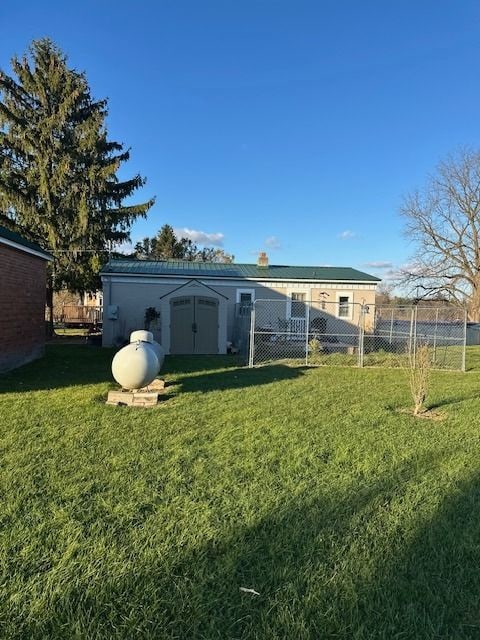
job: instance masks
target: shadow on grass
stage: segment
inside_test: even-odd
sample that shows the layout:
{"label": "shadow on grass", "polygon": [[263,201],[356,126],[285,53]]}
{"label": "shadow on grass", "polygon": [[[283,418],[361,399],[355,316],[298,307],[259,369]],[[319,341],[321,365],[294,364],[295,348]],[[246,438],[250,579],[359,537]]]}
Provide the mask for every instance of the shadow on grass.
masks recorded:
{"label": "shadow on grass", "polygon": [[379,563],[370,581],[359,589],[358,611],[362,621],[360,638],[414,638],[420,640],[441,639],[472,640],[480,638],[480,616],[478,606],[478,595],[480,588],[479,558],[480,524],[480,474],[476,474],[460,483],[444,501],[431,519],[423,523],[416,535],[398,554],[390,554]]}
{"label": "shadow on grass", "polygon": [[268,365],[270,366],[250,369],[246,368],[233,368],[221,371],[203,372],[194,375],[179,377],[176,381],[180,386],[180,392],[207,392],[219,390],[238,389],[268,384],[279,381],[286,380],[293,380],[303,375],[303,367],[291,367],[284,365]]}
{"label": "shadow on grass", "polygon": [[113,381],[110,366],[115,350],[81,345],[47,345],[45,357],[0,376],[0,392],[18,392],[55,389],[78,385],[87,385]]}
{"label": "shadow on grass", "polygon": [[433,410],[447,406],[451,405],[460,404],[467,401],[472,400],[478,399],[480,396],[480,391],[476,391],[476,392],[468,394],[462,395],[458,395],[444,398],[441,400],[427,404],[428,410]]}
{"label": "shadow on grass", "polygon": [[[74,627],[86,637],[107,638],[166,638],[268,640],[282,638],[363,640],[399,638],[425,640],[436,638],[474,639],[480,637],[478,551],[480,532],[480,481],[477,476],[448,498],[428,522],[418,519],[416,532],[405,525],[400,514],[392,521],[395,506],[401,505],[413,483],[420,481],[427,470],[446,461],[429,458],[408,461],[374,482],[352,485],[344,494],[332,495],[329,491],[315,499],[283,504],[250,528],[232,522],[224,527],[232,533],[225,539],[213,538],[172,565],[170,557],[159,556],[148,568],[139,565],[120,582],[103,583],[84,591],[73,585],[49,611],[49,617],[23,628],[29,638],[56,638]],[[242,587],[255,589],[259,596],[240,591]]]}
{"label": "shadow on grass", "polygon": [[160,375],[174,374],[172,375],[195,373],[211,371],[222,369],[229,369],[243,367],[245,360],[237,356],[229,355],[173,355],[166,357],[164,365]]}
{"label": "shadow on grass", "polygon": [[[253,528],[242,531],[225,544],[207,546],[176,571],[191,581],[182,597],[189,601],[183,619],[178,618],[172,606],[169,620],[178,627],[179,637],[207,638],[292,638],[314,640],[322,638],[360,639],[365,640],[399,638],[430,640],[434,638],[476,639],[480,638],[478,547],[480,536],[480,479],[475,477],[445,502],[430,521],[418,523],[418,529],[412,540],[399,519],[387,538],[382,540],[382,521],[388,522],[393,502],[403,500],[410,482],[417,482],[434,461],[426,458],[419,468],[416,463],[394,469],[391,475],[343,496],[331,496],[301,505],[290,504],[272,514]],[[260,592],[258,597],[240,593],[240,585]]]}
{"label": "shadow on grass", "polygon": [[[0,376],[0,392],[26,392],[40,390],[51,390],[80,385],[88,385],[104,383],[115,385],[111,372],[111,362],[116,350],[79,345],[49,345],[45,357],[6,374]],[[231,356],[168,356],[159,377],[167,377],[167,398],[169,377],[173,378],[175,385],[180,384],[179,392],[205,392],[233,388],[239,388],[271,383],[276,380],[293,379],[303,374],[301,369],[278,365],[256,369],[249,369],[239,366],[242,360]]]}
{"label": "shadow on grass", "polygon": [[[118,349],[108,349],[89,346],[85,344],[52,344],[47,346],[45,357],[0,376],[0,392],[16,392],[40,390],[47,390],[72,386],[105,383],[115,384],[111,371],[111,364],[113,357]],[[199,356],[195,357],[167,356],[165,363],[160,375],[194,372],[199,371],[206,373],[210,370],[216,370],[228,367],[238,367],[240,360],[219,356]]]}
{"label": "shadow on grass", "polygon": [[[478,569],[478,544],[480,533],[480,487],[478,478],[467,484],[441,507],[432,520],[421,527],[413,540],[402,542],[402,522],[398,522],[397,538],[382,545],[371,528],[371,523],[386,518],[392,502],[401,498],[420,469],[406,465],[370,486],[358,487],[347,496],[328,496],[312,502],[286,505],[251,528],[240,531],[225,543],[213,541],[175,568],[178,594],[162,603],[162,621],[174,632],[164,637],[207,638],[295,638],[299,639],[340,638],[384,639],[398,637],[421,639],[442,638],[480,638],[478,595],[480,584]],[[358,538],[362,539],[349,566],[348,556]],[[261,594],[257,597],[241,592],[240,587],[253,588]],[[152,586],[159,577],[154,573],[143,578]],[[149,604],[140,597],[139,610]],[[160,622],[160,613],[157,609],[155,619]]]}

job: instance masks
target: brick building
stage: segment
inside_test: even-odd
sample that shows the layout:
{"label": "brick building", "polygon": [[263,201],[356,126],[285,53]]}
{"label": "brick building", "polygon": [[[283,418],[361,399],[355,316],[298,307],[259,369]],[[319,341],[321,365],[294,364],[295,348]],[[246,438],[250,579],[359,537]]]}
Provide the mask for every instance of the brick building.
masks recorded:
{"label": "brick building", "polygon": [[28,241],[19,235],[5,228],[0,225],[0,373],[19,366],[44,355],[45,344],[46,264],[53,258],[37,245]]}

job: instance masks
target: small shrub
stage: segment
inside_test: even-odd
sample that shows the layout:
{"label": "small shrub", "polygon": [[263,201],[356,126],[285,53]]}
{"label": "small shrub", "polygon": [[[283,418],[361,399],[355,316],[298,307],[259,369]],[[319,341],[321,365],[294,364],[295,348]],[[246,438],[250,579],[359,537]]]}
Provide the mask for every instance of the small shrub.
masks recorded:
{"label": "small shrub", "polygon": [[314,338],[310,340],[309,345],[309,350],[311,354],[312,355],[316,355],[320,354],[322,346],[320,342],[317,338]]}
{"label": "small shrub", "polygon": [[160,318],[160,314],[155,307],[149,307],[145,309],[144,324],[144,330],[150,330],[152,323],[156,323],[156,321]]}
{"label": "small shrub", "polygon": [[409,383],[414,407],[413,411],[413,415],[417,416],[424,411],[424,405],[428,394],[431,368],[430,351],[427,344],[422,344],[417,347],[416,352],[409,353]]}

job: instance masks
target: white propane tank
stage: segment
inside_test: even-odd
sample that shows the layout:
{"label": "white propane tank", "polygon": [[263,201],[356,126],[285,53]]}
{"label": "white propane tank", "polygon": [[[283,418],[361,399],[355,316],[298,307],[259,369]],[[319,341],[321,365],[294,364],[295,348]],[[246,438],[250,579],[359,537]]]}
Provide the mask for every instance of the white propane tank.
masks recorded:
{"label": "white propane tank", "polygon": [[151,345],[143,342],[134,342],[124,347],[119,351],[115,355],[112,362],[112,374],[116,381],[125,389],[135,390],[145,387],[153,381],[158,373],[160,368],[158,359]]}
{"label": "white propane tank", "polygon": [[142,330],[136,330],[130,334],[130,343],[136,342],[141,341],[139,342],[153,343],[154,339],[153,340],[153,335],[150,331]]}
{"label": "white propane tank", "polygon": [[159,371],[162,367],[164,362],[166,352],[162,345],[154,340],[153,341],[149,346],[154,350],[159,362]]}
{"label": "white propane tank", "polygon": [[138,341],[148,343],[150,347],[154,350],[157,356],[159,363],[159,371],[163,365],[166,352],[162,345],[155,341],[151,332],[144,330],[138,330],[131,333],[130,338],[130,343]]}

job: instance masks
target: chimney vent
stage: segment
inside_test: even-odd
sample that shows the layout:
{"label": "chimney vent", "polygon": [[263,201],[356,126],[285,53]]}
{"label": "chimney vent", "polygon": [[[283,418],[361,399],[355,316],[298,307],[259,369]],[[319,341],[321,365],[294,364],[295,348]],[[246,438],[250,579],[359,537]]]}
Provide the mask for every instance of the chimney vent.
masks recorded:
{"label": "chimney vent", "polygon": [[257,263],[257,267],[268,268],[269,261],[266,252],[260,252],[258,258]]}

